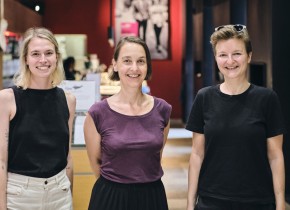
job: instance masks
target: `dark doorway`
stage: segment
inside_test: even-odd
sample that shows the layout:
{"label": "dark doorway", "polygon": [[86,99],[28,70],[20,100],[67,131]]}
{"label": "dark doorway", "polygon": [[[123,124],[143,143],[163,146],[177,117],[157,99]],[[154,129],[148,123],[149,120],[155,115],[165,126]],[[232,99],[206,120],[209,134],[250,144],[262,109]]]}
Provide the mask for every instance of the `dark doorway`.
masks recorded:
{"label": "dark doorway", "polygon": [[249,78],[250,76],[250,81],[251,83],[256,85],[265,87],[267,86],[266,71],[266,64],[261,62],[262,63],[250,63],[250,69],[249,74],[250,72]]}

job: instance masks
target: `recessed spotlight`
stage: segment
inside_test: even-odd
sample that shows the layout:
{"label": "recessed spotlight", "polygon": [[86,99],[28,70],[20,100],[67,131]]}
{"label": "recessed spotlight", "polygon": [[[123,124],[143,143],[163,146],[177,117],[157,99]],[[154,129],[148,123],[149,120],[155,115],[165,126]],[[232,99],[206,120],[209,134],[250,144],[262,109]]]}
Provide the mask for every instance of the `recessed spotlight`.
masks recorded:
{"label": "recessed spotlight", "polygon": [[38,5],[35,6],[35,11],[39,12],[38,11],[40,10],[40,6]]}

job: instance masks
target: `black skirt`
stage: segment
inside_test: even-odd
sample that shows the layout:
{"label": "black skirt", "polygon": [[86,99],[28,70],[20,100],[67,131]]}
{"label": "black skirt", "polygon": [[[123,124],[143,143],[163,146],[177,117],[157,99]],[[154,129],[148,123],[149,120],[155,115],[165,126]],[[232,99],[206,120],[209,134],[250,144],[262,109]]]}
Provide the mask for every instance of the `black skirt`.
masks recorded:
{"label": "black skirt", "polygon": [[110,181],[101,176],[96,182],[93,187],[90,201],[88,210],[168,210],[168,206],[164,186],[161,180],[156,180],[158,181],[148,183],[128,184],[117,183],[112,181]]}

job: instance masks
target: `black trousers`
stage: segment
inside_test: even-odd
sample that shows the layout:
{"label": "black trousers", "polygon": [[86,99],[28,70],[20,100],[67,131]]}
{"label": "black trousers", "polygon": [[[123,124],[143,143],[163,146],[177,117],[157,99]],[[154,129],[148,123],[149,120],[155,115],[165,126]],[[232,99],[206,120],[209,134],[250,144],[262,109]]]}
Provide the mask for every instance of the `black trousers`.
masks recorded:
{"label": "black trousers", "polygon": [[[138,24],[138,28],[139,38],[140,36],[146,43],[146,37],[147,23],[148,20],[146,18],[145,20],[139,21],[137,20]],[[142,38],[140,32],[140,28],[143,27],[143,36]]]}
{"label": "black trousers", "polygon": [[156,46],[159,46],[161,44],[160,40],[160,36],[162,28],[163,27],[158,27],[155,23],[154,25],[154,29],[156,37]]}
{"label": "black trousers", "polygon": [[167,200],[164,187],[162,181],[158,180],[154,182],[147,183],[129,184],[125,184],[113,182],[108,180],[101,176],[96,182],[93,188],[88,210],[168,210]]}
{"label": "black trousers", "polygon": [[247,203],[235,202],[223,200],[207,197],[199,197],[196,205],[194,210],[275,210],[276,208],[275,204],[273,203],[269,204],[265,204]]}

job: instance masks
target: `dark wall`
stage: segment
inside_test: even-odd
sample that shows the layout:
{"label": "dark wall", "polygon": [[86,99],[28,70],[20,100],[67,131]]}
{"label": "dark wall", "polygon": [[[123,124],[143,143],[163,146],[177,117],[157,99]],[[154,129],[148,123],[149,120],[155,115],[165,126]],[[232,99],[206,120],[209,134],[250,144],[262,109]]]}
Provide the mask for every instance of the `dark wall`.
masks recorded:
{"label": "dark wall", "polygon": [[[101,63],[105,63],[108,67],[111,63],[113,50],[109,45],[107,39],[107,28],[110,23],[110,1],[106,0],[88,0],[84,1],[80,0],[45,0],[45,12],[43,18],[44,27],[45,26],[49,28],[55,33],[60,34],[86,34],[88,43],[88,53],[96,53],[100,59]],[[180,92],[181,84],[182,61],[183,57],[184,33],[184,2],[171,0],[169,9],[170,13],[169,19],[170,23],[170,44],[170,59],[166,60],[153,61],[153,75],[152,80],[148,82],[152,93],[155,96],[163,98],[173,106],[172,114],[172,118],[181,118]]]}
{"label": "dark wall", "polygon": [[290,202],[290,134],[289,136],[290,128],[290,89],[289,85],[290,73],[289,56],[290,44],[289,40],[290,34],[290,28],[288,27],[290,18],[289,8],[288,1],[282,0],[273,0],[272,13],[272,57],[273,79],[273,88],[277,93],[279,95],[284,115],[286,127],[289,132],[285,135],[284,142],[284,153],[286,169],[286,193],[288,198],[288,202]]}
{"label": "dark wall", "polygon": [[8,26],[7,30],[16,33],[22,34],[27,28],[41,26],[42,24],[42,19],[41,15],[40,15],[34,11],[24,6],[18,2],[14,0],[5,0],[4,9],[4,17],[7,21],[8,22]]}
{"label": "dark wall", "polygon": [[[264,81],[267,87],[272,88],[272,56],[271,58],[272,52],[272,46],[271,42],[272,38],[271,23],[271,1],[257,0],[248,1],[248,7],[247,26],[250,36],[252,42],[253,52],[252,60],[253,66],[258,66],[256,65],[261,64],[261,69],[264,64],[264,70],[267,72],[262,73],[261,71],[261,76],[265,77],[266,81]],[[251,71],[256,69],[250,69]]]}

